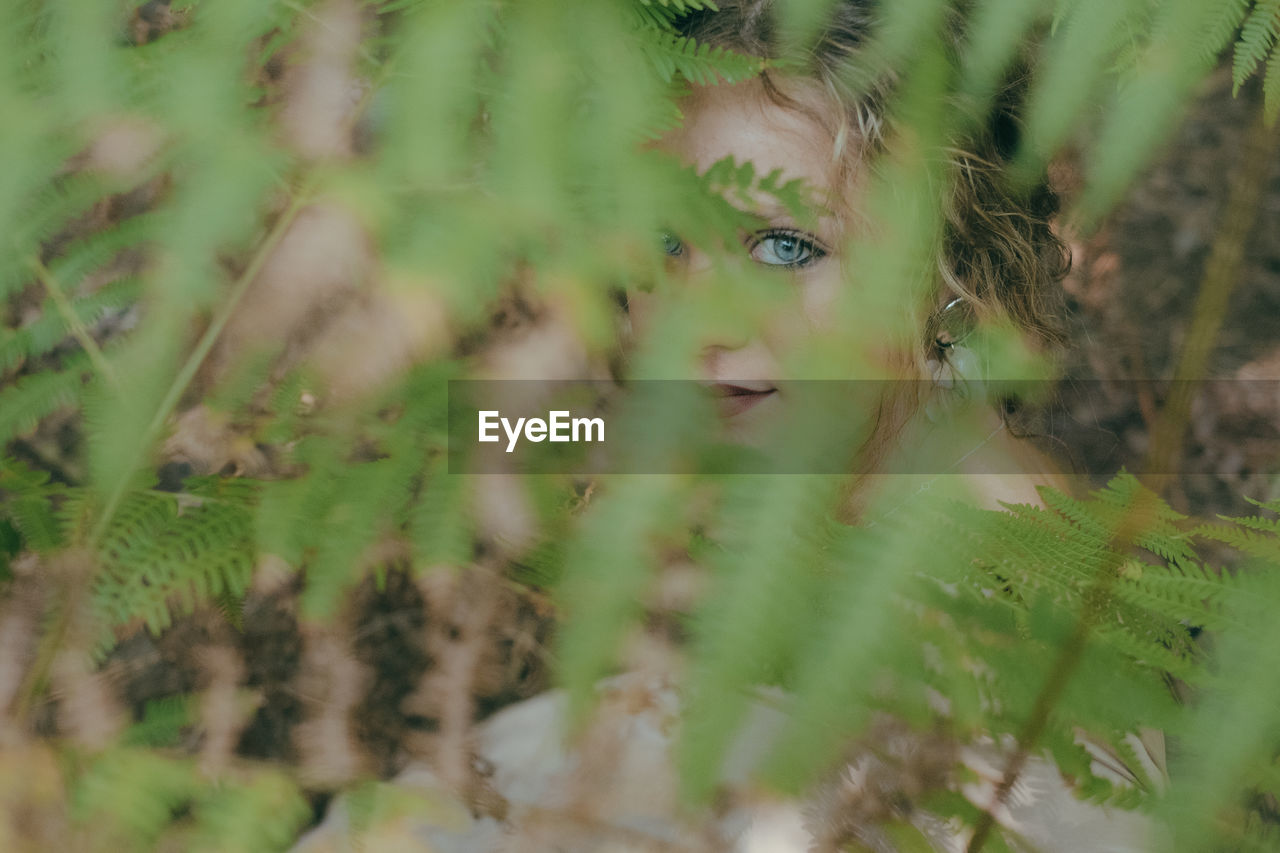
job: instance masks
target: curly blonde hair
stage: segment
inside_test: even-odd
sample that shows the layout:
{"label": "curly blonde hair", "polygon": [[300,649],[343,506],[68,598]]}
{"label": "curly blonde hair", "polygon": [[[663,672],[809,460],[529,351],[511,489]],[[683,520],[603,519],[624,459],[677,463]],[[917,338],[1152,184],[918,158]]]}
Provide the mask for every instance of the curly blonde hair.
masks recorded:
{"label": "curly blonde hair", "polygon": [[[1019,111],[1027,85],[1026,71],[1016,67],[1003,81],[984,120],[971,123],[963,138],[948,139],[946,192],[941,199],[941,227],[933,261],[935,273],[925,304],[904,306],[922,319],[922,333],[903,358],[926,376],[952,360],[954,337],[944,306],[960,305],[968,319],[1007,321],[1020,331],[1029,347],[1049,356],[1057,353],[1066,339],[1061,281],[1069,270],[1071,256],[1051,226],[1059,203],[1045,176],[1028,186],[1011,181],[1007,168],[1020,143]],[[887,105],[897,89],[898,79],[870,49],[879,25],[879,0],[836,0],[819,32],[798,59],[787,55],[786,72],[762,72],[763,94],[780,106],[799,111],[827,129],[835,143],[832,155],[842,180],[850,181],[862,162],[886,150],[894,129]],[[711,45],[767,59],[778,59],[784,46],[775,0],[718,0],[719,8],[688,12],[677,21],[680,34]],[[880,472],[899,446],[903,430],[935,390],[919,382],[894,383],[882,396],[853,463],[849,506],[866,475]],[[1020,401],[1006,396],[994,402],[1002,425],[1014,436],[1033,437]],[[953,5],[945,18],[947,48],[956,60],[964,44],[964,16]]]}
{"label": "curly blonde hair", "polygon": [[[1051,349],[1064,341],[1060,282],[1069,270],[1069,254],[1050,226],[1058,208],[1057,197],[1044,179],[1023,190],[1007,179],[1006,167],[1019,142],[1018,110],[1025,87],[1025,73],[1011,73],[996,96],[987,120],[949,148],[950,190],[943,202],[943,231],[938,245],[936,295],[938,306],[962,296],[978,317],[1006,317],[1027,335],[1031,344]],[[866,67],[867,48],[878,27],[878,0],[838,0],[797,68],[793,65],[787,78],[815,81],[827,108],[817,110],[788,93],[788,82],[766,70],[761,77],[767,95],[781,105],[802,111],[829,129],[836,143],[834,155],[850,170],[859,158],[883,149],[890,120],[885,106],[897,85],[893,73]],[[717,8],[689,12],[677,21],[681,35],[731,50],[775,60],[782,47],[775,0],[720,0]],[[922,345],[925,357],[944,358],[934,313]],[[959,50],[963,37],[961,15],[952,11],[947,22],[950,48]]]}

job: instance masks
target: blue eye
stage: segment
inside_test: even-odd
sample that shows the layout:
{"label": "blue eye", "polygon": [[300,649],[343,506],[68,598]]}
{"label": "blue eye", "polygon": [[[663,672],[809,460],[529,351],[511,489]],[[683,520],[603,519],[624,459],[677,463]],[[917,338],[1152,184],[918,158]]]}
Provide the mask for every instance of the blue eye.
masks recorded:
{"label": "blue eye", "polygon": [[803,268],[826,256],[827,252],[817,244],[816,239],[806,233],[782,229],[775,229],[753,234],[749,241],[750,257],[757,262],[769,266],[778,266],[790,269]]}
{"label": "blue eye", "polygon": [[669,232],[663,232],[660,237],[663,249],[666,255],[673,257],[679,257],[683,255],[685,250],[684,244],[677,238]]}

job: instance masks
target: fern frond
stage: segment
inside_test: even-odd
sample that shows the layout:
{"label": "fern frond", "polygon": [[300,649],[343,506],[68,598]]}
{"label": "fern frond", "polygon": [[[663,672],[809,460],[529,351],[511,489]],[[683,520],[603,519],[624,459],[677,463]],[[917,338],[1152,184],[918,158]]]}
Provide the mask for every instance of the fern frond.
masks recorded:
{"label": "fern frond", "polygon": [[[678,127],[683,123],[684,117],[676,101],[677,94],[673,92],[671,97],[665,98],[655,108],[654,114],[640,131],[641,138],[655,141],[660,140],[662,136]],[[674,89],[680,84],[674,81],[671,85]]]}
{"label": "fern frond", "polygon": [[[0,341],[0,373],[17,367],[26,361],[48,353],[69,337],[71,333],[65,318],[52,306],[47,304],[38,319],[5,335]],[[76,300],[72,303],[72,312],[87,328],[137,301],[141,291],[138,279],[121,279],[106,285],[92,294]]]}
{"label": "fern frond", "polygon": [[283,773],[272,770],[255,770],[213,783],[205,779],[190,759],[169,757],[151,750],[119,746],[92,758],[71,784],[73,815],[81,824],[91,824],[101,849],[124,850],[147,850],[165,846],[162,839],[184,812],[189,812],[195,826],[184,827],[181,836],[183,849],[250,851],[264,853],[286,849],[311,812],[296,783]]}
{"label": "fern frond", "polygon": [[566,552],[559,598],[566,612],[572,615],[561,634],[559,655],[561,676],[579,716],[585,711],[597,680],[611,671],[624,636],[633,623],[653,563],[652,539],[672,501],[673,482],[665,476],[640,476],[626,478],[610,485],[611,492],[594,501],[578,520],[577,530]]}
{"label": "fern frond", "polygon": [[[1131,662],[1152,672],[1166,673],[1189,684],[1202,684],[1205,678],[1203,667],[1205,662],[1185,640],[1185,631],[1181,632],[1181,636],[1170,634],[1154,637],[1140,637],[1127,628],[1101,627],[1095,629],[1095,639],[1109,648],[1126,654]],[[1171,641],[1177,642],[1177,647],[1169,648],[1167,644]]]}
{"label": "fern frond", "polygon": [[[681,743],[684,778],[694,796],[706,796],[714,782],[714,774],[748,705],[751,687],[761,683],[777,683],[801,646],[813,638],[812,588],[831,556],[825,531],[833,484],[829,478],[794,476],[768,482],[745,476],[731,483],[727,516],[733,526],[724,532],[727,546],[716,555],[718,586],[712,595],[717,607],[701,611],[696,618],[695,680]],[[845,572],[863,579],[863,569],[851,553],[845,565]],[[802,674],[801,695],[816,699],[821,685],[810,684]],[[852,656],[863,650],[846,650]]]}
{"label": "fern frond", "polygon": [[1170,0],[1159,6],[1132,72],[1125,75],[1112,98],[1096,142],[1088,186],[1080,201],[1080,211],[1086,221],[1094,221],[1115,202],[1171,127],[1187,101],[1195,84],[1209,72],[1214,62],[1195,55],[1195,46],[1202,39],[1207,21],[1212,19],[1214,5],[1194,0]]}
{"label": "fern frond", "polygon": [[115,748],[94,758],[86,769],[75,781],[72,791],[73,813],[80,821],[93,824],[99,840],[105,847],[117,849],[150,849],[173,818],[174,813],[200,795],[201,784],[193,762],[171,759],[143,749]]}
{"label": "fern frond", "polygon": [[262,770],[243,782],[213,787],[200,799],[194,810],[197,829],[193,840],[195,849],[244,851],[248,853],[268,853],[288,849],[300,830],[311,817],[311,808],[296,783],[285,773],[273,770]]}
{"label": "fern frond", "polygon": [[463,567],[473,559],[472,524],[469,511],[471,482],[466,476],[447,474],[442,463],[428,476],[421,495],[411,512],[409,529],[415,560],[421,567],[442,566]]}
{"label": "fern frond", "polygon": [[1224,836],[1230,837],[1234,848],[1242,853],[1270,853],[1280,848],[1280,829],[1271,820],[1261,817],[1255,813],[1250,813],[1242,822],[1242,826],[1224,827]]}
{"label": "fern frond", "polygon": [[1267,122],[1273,124],[1280,115],[1280,47],[1274,48],[1268,62],[1263,82],[1264,100],[1264,114]]}
{"label": "fern frond", "polygon": [[1280,539],[1273,535],[1265,535],[1264,531],[1257,530],[1244,526],[1205,524],[1194,529],[1195,536],[1226,543],[1242,553],[1280,565]]}
{"label": "fern frond", "polygon": [[1179,739],[1185,750],[1182,765],[1185,779],[1194,779],[1196,784],[1182,788],[1175,786],[1161,804],[1161,811],[1181,843],[1189,849],[1209,849],[1220,846],[1211,842],[1225,827],[1214,825],[1220,809],[1239,800],[1249,779],[1248,768],[1256,765],[1260,757],[1269,762],[1275,750],[1276,710],[1280,705],[1280,681],[1275,678],[1275,649],[1280,646],[1280,620],[1275,619],[1280,602],[1280,585],[1273,567],[1266,571],[1243,573],[1238,582],[1248,590],[1235,614],[1245,623],[1241,630],[1224,632],[1218,639],[1218,664],[1203,698],[1179,725]]}
{"label": "fern frond", "polygon": [[1213,4],[1206,4],[1206,11],[1209,15],[1196,44],[1195,53],[1199,60],[1206,64],[1211,64],[1217,61],[1218,56],[1229,43],[1231,38],[1249,13],[1253,0],[1221,0]]}
{"label": "fern frond", "polygon": [[42,257],[46,251],[62,248],[53,244],[55,238],[66,235],[79,222],[92,215],[92,209],[105,201],[107,190],[102,180],[94,175],[80,173],[50,180],[33,188],[20,203],[20,214],[10,235],[12,249],[0,256],[0,298],[31,278],[30,257]]}
{"label": "fern frond", "polygon": [[[1163,498],[1150,501],[1135,537],[1135,544],[1169,561],[1194,561],[1196,556],[1191,545],[1191,534],[1182,530],[1179,524],[1188,520],[1185,515],[1176,511]],[[1102,489],[1091,493],[1092,500],[1088,514],[1098,523],[1092,528],[1095,535],[1111,536],[1119,527],[1122,521],[1132,511],[1138,491],[1145,490],[1137,478],[1127,472],[1121,472]],[[1061,501],[1050,496],[1051,490],[1043,490],[1040,495],[1047,501],[1059,501],[1054,508],[1078,523],[1085,523],[1079,514],[1083,508],[1063,496]]]}
{"label": "fern frond", "polygon": [[951,532],[955,543],[964,543],[966,550],[953,552],[952,560],[964,555],[998,586],[1013,581],[1024,593],[1048,592],[1059,598],[1073,599],[1092,580],[1087,568],[1096,565],[1105,547],[1105,540],[1082,535],[1075,524],[1051,512],[1031,507],[1016,507],[1005,513],[987,513],[967,507],[956,506],[951,509],[949,520],[939,520],[940,527]]}
{"label": "fern frond", "polygon": [[1229,522],[1234,525],[1265,533],[1280,535],[1280,520],[1264,518],[1259,516],[1239,517],[1232,517],[1219,515],[1219,519]]}
{"label": "fern frond", "polygon": [[[377,442],[379,459],[345,461],[349,453],[335,436],[314,435],[295,443],[294,460],[307,469],[305,475],[265,485],[257,512],[260,548],[297,567],[306,566],[306,584],[302,599],[303,608],[311,615],[331,613],[344,591],[360,578],[362,554],[383,536],[399,536],[407,529],[422,558],[442,552],[463,562],[470,558],[470,528],[466,526],[466,508],[454,486],[465,485],[465,478],[433,477],[420,497],[423,462],[431,447],[439,444],[444,427],[445,409],[440,367],[417,372],[378,403],[378,408],[404,408],[396,421],[370,429],[364,439]],[[296,404],[297,384],[283,382],[275,394],[274,406],[287,412]]]}
{"label": "fern frond", "polygon": [[102,267],[124,250],[139,247],[144,241],[154,238],[159,225],[165,221],[165,215],[160,213],[147,213],[128,218],[109,228],[89,235],[73,243],[61,256],[47,264],[50,272],[63,286],[69,294],[74,293],[79,282],[89,273]]}
{"label": "fern frond", "polygon": [[1280,500],[1264,501],[1245,496],[1245,500],[1249,503],[1260,508],[1268,511],[1274,514],[1280,515]]}
{"label": "fern frond", "polygon": [[306,563],[306,581],[301,600],[302,609],[309,616],[328,618],[335,611],[343,593],[361,578],[363,553],[381,537],[398,530],[411,493],[411,487],[416,471],[401,459],[389,458],[349,467],[340,472],[324,492],[330,499],[324,511],[310,517],[312,524],[321,519],[321,527],[310,529],[308,539],[314,550],[314,556]]}
{"label": "fern frond", "polygon": [[86,379],[91,373],[89,358],[81,353],[67,359],[66,366],[61,370],[45,370],[22,377],[15,383],[0,392],[0,444],[4,444],[16,437],[34,430],[40,420],[62,408],[76,405],[81,401]]}
{"label": "fern frond", "polygon": [[1037,73],[1027,114],[1027,149],[1023,156],[1038,158],[1037,162],[1051,155],[1073,127],[1080,114],[1091,102],[1093,95],[1140,6],[1136,0],[1079,0],[1057,29],[1048,47],[1048,52]]}
{"label": "fern frond", "polygon": [[718,7],[713,0],[638,0],[639,4],[652,6],[656,3],[658,7],[668,8],[677,14],[681,14],[692,11],[710,10],[717,11]]}
{"label": "fern frond", "polygon": [[642,38],[639,42],[642,52],[661,79],[669,83],[678,76],[697,85],[711,85],[721,82],[735,83],[756,76],[765,66],[764,60],[705,43],[699,44],[693,39],[659,31]]}
{"label": "fern frond", "polygon": [[1241,593],[1229,574],[1217,575],[1207,568],[1194,564],[1178,564],[1167,568],[1147,567],[1123,576],[1115,588],[1115,593],[1121,600],[1154,613],[1164,614],[1168,619],[1182,621],[1187,625],[1214,630],[1223,629],[1236,624],[1233,614],[1238,607]]}
{"label": "fern frond", "polygon": [[63,546],[66,541],[58,516],[51,502],[44,496],[24,496],[11,499],[6,510],[7,515],[21,536],[26,546],[40,553],[50,553]]}
{"label": "fern frond", "polygon": [[[50,128],[42,128],[35,115],[27,115],[30,126],[7,127],[6,136],[10,137],[0,149],[0,156],[23,163],[23,169],[9,177],[0,200],[0,231],[18,238],[16,247],[11,242],[0,255],[0,298],[6,298],[30,279],[29,258],[39,250],[40,243],[64,227],[69,220],[103,194],[97,182],[68,180],[66,195],[48,187],[58,183],[56,177],[63,164],[74,152],[65,139],[49,140]],[[24,233],[30,227],[34,233]]]}
{"label": "fern frond", "polygon": [[792,617],[818,622],[811,626],[802,621],[797,632],[805,644],[796,651],[795,706],[779,748],[774,751],[769,770],[775,780],[792,789],[830,761],[830,743],[863,728],[876,704],[870,701],[877,679],[891,673],[906,683],[916,679],[918,666],[898,667],[884,656],[888,650],[901,649],[913,622],[903,618],[902,598],[916,581],[912,569],[930,562],[924,538],[885,526],[874,531],[850,530],[826,557],[839,574],[833,588],[818,589],[811,599],[829,603],[819,620],[806,613]]}
{"label": "fern frond", "polygon": [[143,714],[143,719],[133,725],[121,736],[120,745],[125,746],[160,747],[173,747],[177,745],[184,729],[192,724],[196,717],[196,703],[193,697],[185,695],[157,698],[147,702]]}
{"label": "fern frond", "polygon": [[669,4],[656,3],[643,0],[632,0],[627,7],[634,25],[641,28],[649,28],[671,33],[674,23],[681,14],[680,10]]}
{"label": "fern frond", "polygon": [[988,0],[976,5],[971,25],[970,46],[964,56],[964,81],[960,87],[961,91],[980,101],[984,110],[1000,76],[1013,59],[1023,34],[1041,12],[1038,4],[1014,0]]}
{"label": "fern frond", "polygon": [[1244,23],[1235,46],[1232,66],[1233,92],[1237,94],[1243,84],[1268,55],[1280,34],[1280,0],[1257,0]]}
{"label": "fern frond", "polygon": [[308,467],[306,476],[265,483],[257,511],[258,548],[263,552],[276,555],[295,568],[301,566],[313,537],[319,533],[315,525],[327,515],[329,508],[336,499],[336,484],[340,463],[336,443],[312,437],[299,442],[296,449],[297,458]]}
{"label": "fern frond", "polygon": [[242,596],[250,582],[255,562],[253,521],[254,485],[245,481],[209,482],[189,493],[134,492],[124,500],[101,541],[93,587],[93,604],[106,625],[116,627],[140,618],[156,635],[171,623],[174,616],[190,612],[199,604],[221,595]]}

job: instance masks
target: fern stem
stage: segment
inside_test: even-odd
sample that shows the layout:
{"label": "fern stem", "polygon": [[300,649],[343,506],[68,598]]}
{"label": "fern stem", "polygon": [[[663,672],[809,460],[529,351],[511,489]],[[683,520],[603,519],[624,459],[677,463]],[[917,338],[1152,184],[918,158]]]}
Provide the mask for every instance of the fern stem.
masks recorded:
{"label": "fern stem", "polygon": [[50,670],[67,634],[71,629],[76,610],[83,606],[83,597],[88,585],[85,569],[89,558],[82,552],[63,552],[56,563],[46,564],[42,569],[53,575],[56,590],[54,603],[54,626],[41,637],[34,662],[20,685],[14,716],[15,723],[19,730],[26,728],[35,700],[39,696],[48,680]]}
{"label": "fern stem", "polygon": [[60,285],[47,267],[36,257],[32,257],[28,262],[43,287],[53,302],[68,328],[87,354],[97,371],[114,390],[119,390],[119,381],[111,365],[106,359],[99,346],[75,313]]}
{"label": "fern stem", "polygon": [[1239,279],[1246,243],[1253,228],[1268,175],[1274,162],[1270,154],[1280,138],[1280,127],[1270,128],[1261,114],[1246,137],[1242,158],[1231,183],[1222,223],[1216,234],[1200,285],[1189,328],[1176,365],[1170,395],[1153,428],[1148,472],[1168,472],[1180,451],[1190,414],[1191,404],[1200,381],[1205,377],[1210,356],[1227,311],[1231,295]]}
{"label": "fern stem", "polygon": [[[250,286],[282,237],[309,199],[314,178],[308,178],[302,185],[263,241],[173,381],[137,446],[139,458],[149,449]],[[48,679],[49,670],[74,620],[75,613],[82,602],[83,587],[87,585],[87,578],[76,577],[67,582],[54,606],[58,608],[53,626],[41,637],[35,660],[23,681],[15,714],[19,727],[24,724]],[[121,477],[114,486],[83,546],[84,553],[93,554],[128,490],[129,477]]]}
{"label": "fern stem", "polygon": [[1084,596],[1079,617],[1062,648],[1044,685],[1037,695],[1031,711],[1019,735],[1016,748],[1008,763],[988,807],[983,810],[966,849],[967,853],[979,853],[994,827],[996,813],[1006,801],[1032,751],[1047,727],[1051,715],[1082,659],[1096,618],[1103,610],[1112,588],[1120,575],[1119,569],[1128,548],[1142,531],[1158,499],[1153,491],[1139,489],[1118,524],[1093,573],[1094,580]]}
{"label": "fern stem", "polygon": [[[1200,285],[1190,327],[1176,367],[1172,392],[1154,427],[1146,471],[1167,472],[1181,447],[1196,386],[1204,374],[1242,265],[1245,244],[1252,228],[1273,159],[1267,155],[1280,137],[1280,128],[1269,128],[1261,115],[1246,139],[1244,159],[1232,179],[1222,226],[1218,230]],[[1080,615],[1036,700],[990,805],[981,815],[966,851],[978,853],[994,827],[994,813],[1003,804],[1048,723],[1049,717],[1082,659],[1092,626],[1116,579],[1123,552],[1141,531],[1157,491],[1140,490],[1117,526],[1086,595]]]}
{"label": "fern stem", "polygon": [[[144,433],[144,440],[138,444],[139,456],[152,444],[211,350],[241,300],[278,243],[303,207],[310,201],[311,192],[319,176],[313,171],[302,183],[233,287],[228,297],[175,378]],[[87,541],[87,547],[94,548],[108,526],[128,489],[128,478],[122,477],[114,486]],[[349,134],[382,82],[392,74],[393,62],[382,63],[377,83],[364,90],[358,103],[344,121],[345,129]]]}
{"label": "fern stem", "polygon": [[[311,182],[307,181],[295,194],[288,207],[281,215],[233,287],[230,293],[171,384],[137,445],[139,457],[152,445],[224,329],[241,300],[282,237],[309,199]],[[129,486],[128,477],[122,477],[114,485],[85,545],[91,549],[96,546],[113,518]]]}

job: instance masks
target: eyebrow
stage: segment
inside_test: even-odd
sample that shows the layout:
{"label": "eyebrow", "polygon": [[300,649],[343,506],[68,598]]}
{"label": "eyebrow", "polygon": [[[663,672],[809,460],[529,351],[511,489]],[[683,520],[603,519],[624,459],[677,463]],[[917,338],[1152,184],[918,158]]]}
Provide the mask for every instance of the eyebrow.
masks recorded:
{"label": "eyebrow", "polygon": [[801,223],[793,216],[789,208],[779,202],[771,202],[754,208],[745,212],[762,220],[768,225],[776,227],[782,223],[796,227],[802,227],[808,230],[830,232],[825,234],[814,233],[828,243],[832,242],[830,233],[838,229],[839,219],[833,213],[822,208],[813,208],[814,219],[807,223]]}

